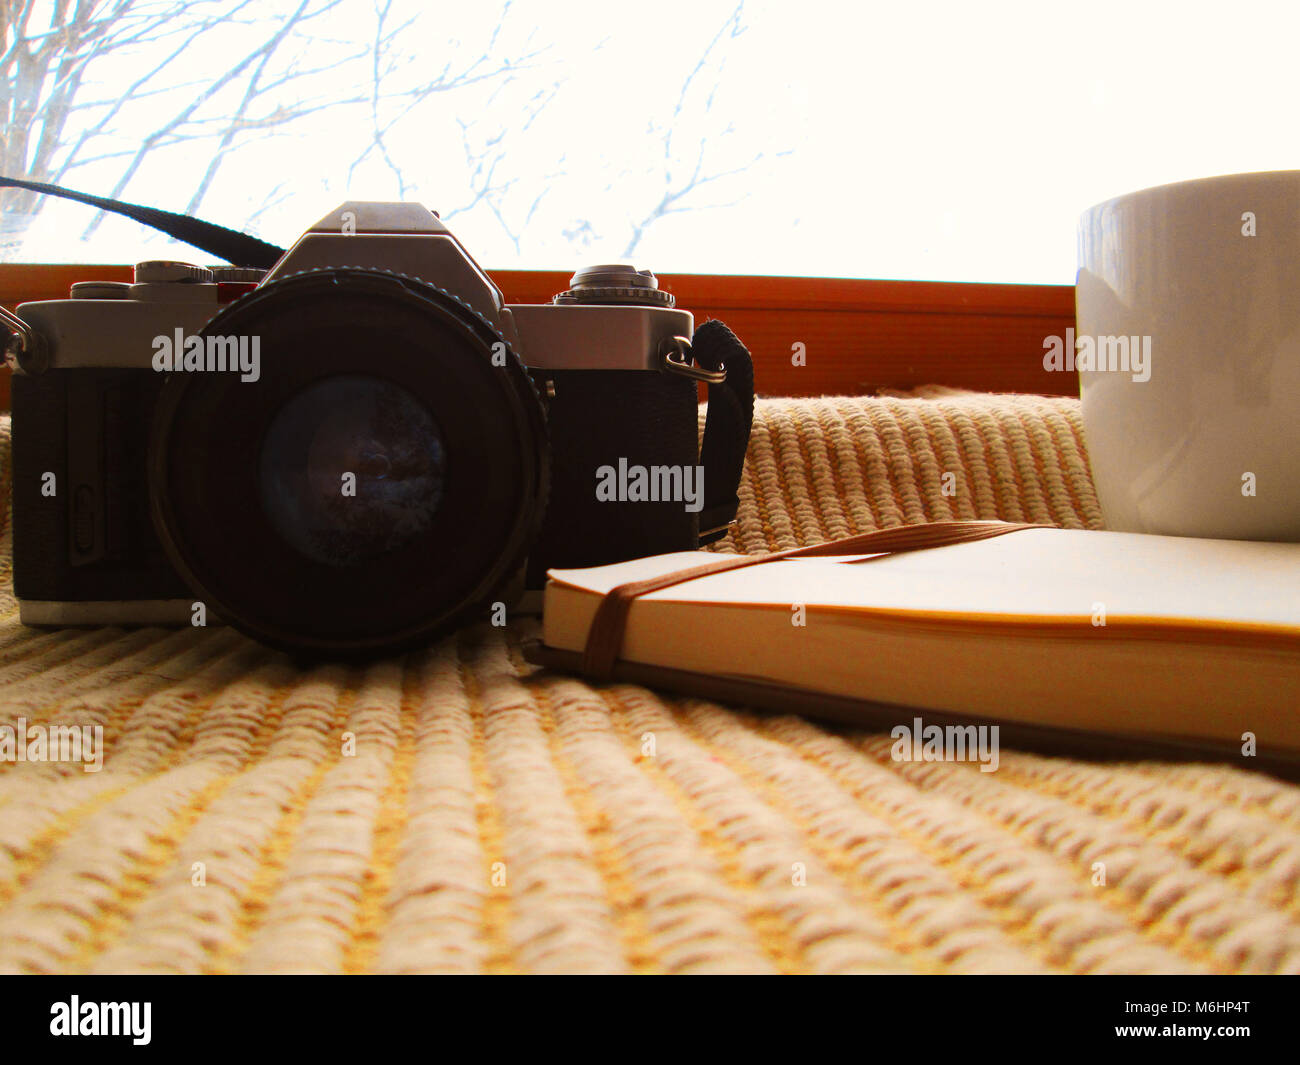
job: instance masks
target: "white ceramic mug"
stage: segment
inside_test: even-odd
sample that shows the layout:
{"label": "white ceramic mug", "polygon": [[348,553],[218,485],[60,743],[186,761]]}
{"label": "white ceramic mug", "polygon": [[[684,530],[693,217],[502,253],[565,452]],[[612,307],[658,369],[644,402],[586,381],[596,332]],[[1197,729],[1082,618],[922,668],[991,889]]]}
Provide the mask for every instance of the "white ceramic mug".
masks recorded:
{"label": "white ceramic mug", "polygon": [[1080,220],[1076,340],[1084,425],[1094,480],[1108,529],[1201,537],[1300,541],[1300,170],[1224,176],[1152,188],[1107,201],[1086,211]]}

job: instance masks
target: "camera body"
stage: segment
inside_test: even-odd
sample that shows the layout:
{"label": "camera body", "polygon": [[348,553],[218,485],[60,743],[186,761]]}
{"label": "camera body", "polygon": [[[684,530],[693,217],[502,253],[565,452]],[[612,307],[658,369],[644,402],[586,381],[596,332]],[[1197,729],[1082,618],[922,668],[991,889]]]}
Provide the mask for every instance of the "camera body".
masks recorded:
{"label": "camera body", "polygon": [[[14,582],[23,622],[36,625],[192,623],[196,602],[262,640],[289,649],[338,652],[388,649],[424,641],[527,586],[540,588],[547,569],[596,565],[696,547],[726,531],[705,529],[698,429],[698,385],[721,376],[691,364],[692,318],[646,272],[620,266],[584,270],[549,304],[512,305],[434,213],[411,203],[346,203],[311,227],[268,272],[154,261],[137,265],[134,283],[79,283],[67,299],[22,304],[16,312],[26,327],[13,378]],[[664,491],[627,490],[628,472],[659,470]]]}

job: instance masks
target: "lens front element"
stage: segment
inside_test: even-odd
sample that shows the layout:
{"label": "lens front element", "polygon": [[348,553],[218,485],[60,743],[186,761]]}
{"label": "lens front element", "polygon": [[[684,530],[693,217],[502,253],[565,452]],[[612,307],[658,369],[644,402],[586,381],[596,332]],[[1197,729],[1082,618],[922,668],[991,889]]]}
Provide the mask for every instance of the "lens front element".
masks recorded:
{"label": "lens front element", "polygon": [[383,556],[431,529],[443,495],[445,457],[443,439],[429,412],[406,389],[377,377],[349,374],[329,378],[312,385],[289,400],[270,424],[261,451],[261,500],[269,520],[283,538],[305,556],[332,566],[346,566]]}

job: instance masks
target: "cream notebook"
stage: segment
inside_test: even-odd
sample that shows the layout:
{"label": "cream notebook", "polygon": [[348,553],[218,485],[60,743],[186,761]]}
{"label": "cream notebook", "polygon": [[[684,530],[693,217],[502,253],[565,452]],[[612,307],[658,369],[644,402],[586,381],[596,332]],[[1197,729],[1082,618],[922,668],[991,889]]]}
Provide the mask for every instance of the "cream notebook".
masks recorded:
{"label": "cream notebook", "polygon": [[[1245,765],[1300,761],[1300,544],[1221,541],[1106,532],[1033,528],[980,541],[899,554],[788,559],[715,574],[645,594],[632,602],[613,676],[736,701],[881,726],[901,708],[938,711],[955,719],[1022,724],[1031,738],[1039,731],[1106,735],[1119,741],[1107,751],[1151,753],[1136,740],[1182,743],[1218,756],[1232,756],[1253,736],[1257,755],[1239,759]],[[597,606],[610,588],[700,564],[719,555],[682,552],[589,569],[551,571],[545,595],[542,643],[529,656],[548,665],[577,670]]]}

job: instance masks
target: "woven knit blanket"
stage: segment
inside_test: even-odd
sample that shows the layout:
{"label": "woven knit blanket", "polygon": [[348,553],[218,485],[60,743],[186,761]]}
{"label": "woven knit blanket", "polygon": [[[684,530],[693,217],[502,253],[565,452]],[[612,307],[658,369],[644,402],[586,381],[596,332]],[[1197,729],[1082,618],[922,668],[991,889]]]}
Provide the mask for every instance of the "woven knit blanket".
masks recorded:
{"label": "woven knit blanket", "polygon": [[[102,724],[106,753],[99,773],[68,763],[0,763],[0,972],[442,971],[761,972],[1300,972],[1300,789],[1238,769],[1166,764],[1098,764],[1002,751],[998,771],[982,774],[974,764],[892,762],[888,735],[842,731],[623,685],[602,688],[532,669],[518,653],[537,622],[474,628],[421,652],[359,668],[329,665],[305,671],[228,629],[36,631],[20,627],[9,586],[9,521],[0,548],[0,724]],[[906,397],[759,401],[737,528],[721,548],[750,551],[791,547],[895,524],[949,518],[999,518],[1098,528],[1101,520],[1086,464],[1077,401],[930,391]],[[0,422],[0,484],[8,478],[8,423]]]}

